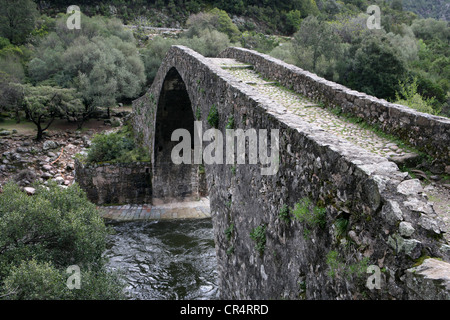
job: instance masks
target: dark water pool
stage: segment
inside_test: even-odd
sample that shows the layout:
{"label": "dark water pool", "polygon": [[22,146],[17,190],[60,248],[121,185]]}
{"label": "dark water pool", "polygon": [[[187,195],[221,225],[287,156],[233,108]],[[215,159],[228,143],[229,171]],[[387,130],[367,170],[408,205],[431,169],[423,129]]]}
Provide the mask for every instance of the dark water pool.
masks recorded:
{"label": "dark water pool", "polygon": [[218,299],[217,266],[212,225],[210,218],[199,220],[147,221],[119,222],[109,223],[117,233],[109,237],[108,248],[104,254],[109,258],[108,269],[113,270],[120,270],[124,275],[128,283],[127,290],[130,294],[132,299],[149,300],[200,299]]}

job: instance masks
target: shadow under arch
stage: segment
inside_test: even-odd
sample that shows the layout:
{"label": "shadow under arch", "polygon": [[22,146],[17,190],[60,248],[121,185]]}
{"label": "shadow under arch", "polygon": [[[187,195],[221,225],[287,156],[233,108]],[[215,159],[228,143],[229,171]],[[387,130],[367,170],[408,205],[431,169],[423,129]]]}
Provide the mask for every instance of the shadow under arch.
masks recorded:
{"label": "shadow under arch", "polygon": [[199,197],[199,166],[193,164],[174,164],[171,158],[172,149],[181,141],[171,141],[171,135],[177,129],[184,129],[188,130],[191,136],[191,148],[193,151],[194,145],[194,117],[192,105],[185,84],[178,71],[173,66],[167,73],[162,86],[161,91],[157,105],[154,142],[153,171],[153,204],[194,200]]}

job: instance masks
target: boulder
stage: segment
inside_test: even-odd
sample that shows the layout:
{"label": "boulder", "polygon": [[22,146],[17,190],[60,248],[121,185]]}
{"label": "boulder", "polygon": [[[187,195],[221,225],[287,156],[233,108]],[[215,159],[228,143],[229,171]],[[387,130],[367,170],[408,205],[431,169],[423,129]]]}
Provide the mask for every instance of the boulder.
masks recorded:
{"label": "boulder", "polygon": [[45,151],[50,149],[54,149],[58,147],[59,145],[58,143],[52,140],[48,140],[43,143],[43,150],[45,150]]}
{"label": "boulder", "polygon": [[7,130],[3,130],[1,131],[0,132],[0,136],[7,136],[11,134],[11,132]]}
{"label": "boulder", "polygon": [[28,195],[33,195],[35,192],[36,191],[35,188],[29,187],[25,187],[24,190]]}

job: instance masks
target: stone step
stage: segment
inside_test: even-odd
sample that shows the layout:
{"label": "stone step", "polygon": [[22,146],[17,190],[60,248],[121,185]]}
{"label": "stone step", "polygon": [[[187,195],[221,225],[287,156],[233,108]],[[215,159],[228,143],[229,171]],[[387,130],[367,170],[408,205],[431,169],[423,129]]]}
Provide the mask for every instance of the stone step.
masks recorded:
{"label": "stone step", "polygon": [[170,219],[202,219],[211,217],[209,198],[202,198],[197,201],[178,202],[174,202],[158,205],[148,205],[150,204],[136,205],[106,206],[98,207],[101,216],[105,219],[119,221],[153,220]]}

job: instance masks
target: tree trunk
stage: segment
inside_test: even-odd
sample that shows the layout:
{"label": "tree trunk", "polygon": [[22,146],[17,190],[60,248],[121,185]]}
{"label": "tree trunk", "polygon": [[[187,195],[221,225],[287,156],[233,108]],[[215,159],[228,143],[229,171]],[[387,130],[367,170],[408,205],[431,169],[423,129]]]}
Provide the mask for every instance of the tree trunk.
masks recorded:
{"label": "tree trunk", "polygon": [[37,133],[36,140],[39,141],[42,139],[44,130],[42,128],[39,122],[37,125]]}
{"label": "tree trunk", "polygon": [[16,123],[20,123],[21,122],[19,108],[17,105],[15,108],[15,115]]}

